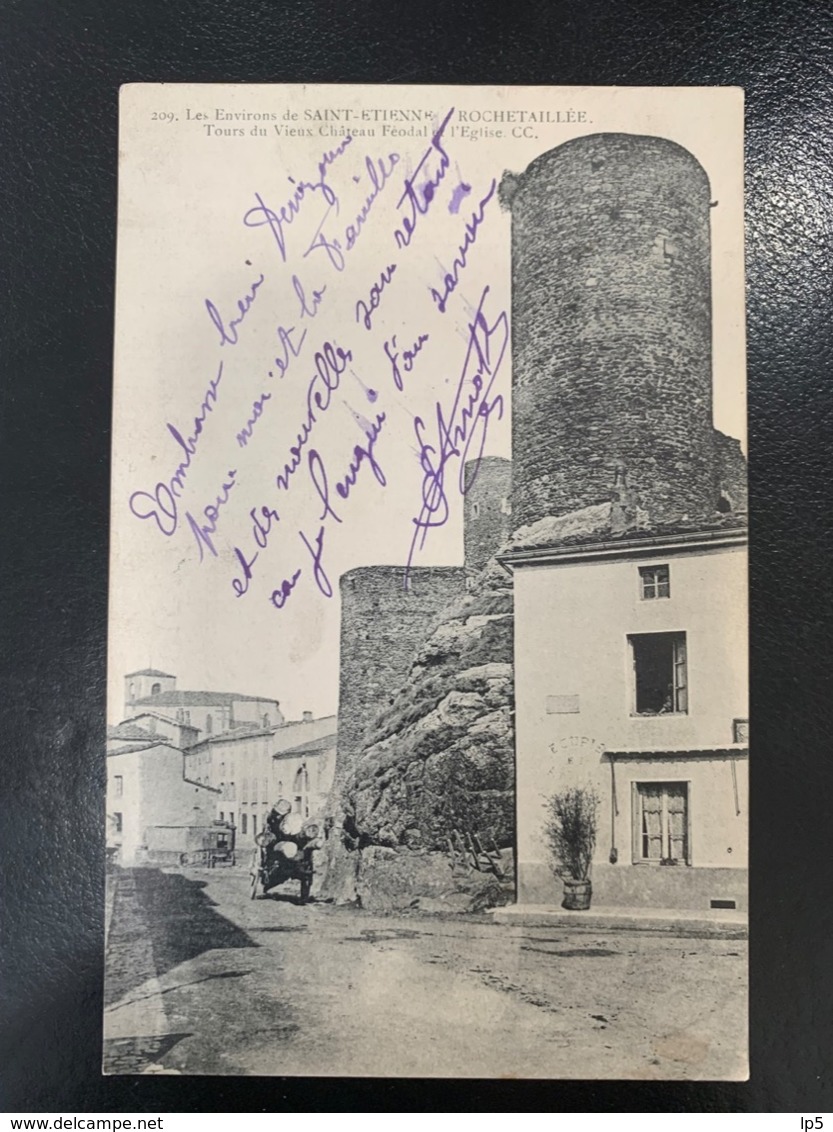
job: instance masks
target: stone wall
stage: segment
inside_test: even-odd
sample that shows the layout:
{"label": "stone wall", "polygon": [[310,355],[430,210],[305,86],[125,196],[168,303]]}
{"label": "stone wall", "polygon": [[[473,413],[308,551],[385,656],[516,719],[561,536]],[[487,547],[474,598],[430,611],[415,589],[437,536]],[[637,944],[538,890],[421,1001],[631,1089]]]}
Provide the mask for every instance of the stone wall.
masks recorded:
{"label": "stone wall", "polygon": [[628,468],[628,483],[657,521],[712,512],[715,508],[711,382],[710,186],[704,170],[687,150],[662,138],[621,134],[599,134],[574,139],[538,157],[520,176],[505,175],[500,198],[512,211],[512,278],[514,522],[517,527],[607,500],[617,464]]}
{"label": "stone wall", "polygon": [[337,787],[349,775],[366,744],[367,733],[376,716],[395,694],[407,674],[417,648],[423,643],[440,613],[465,592],[464,568],[415,568],[410,571],[409,586],[405,589],[405,570],[401,567],[373,566],[357,568],[343,575],[340,581],[341,601],[340,674],[337,753],[335,778]]}
{"label": "stone wall", "polygon": [[735,512],[746,512],[748,507],[748,483],[747,464],[738,440],[714,429],[718,505],[720,509]]}

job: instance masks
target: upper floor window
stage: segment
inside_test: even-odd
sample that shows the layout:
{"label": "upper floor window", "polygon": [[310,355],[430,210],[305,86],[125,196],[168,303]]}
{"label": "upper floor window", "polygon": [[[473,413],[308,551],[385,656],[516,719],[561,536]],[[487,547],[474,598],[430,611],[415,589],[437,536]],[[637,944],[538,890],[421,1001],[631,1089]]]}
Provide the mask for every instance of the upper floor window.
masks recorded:
{"label": "upper floor window", "polygon": [[632,654],[634,677],[634,712],[639,715],[655,715],[688,712],[686,633],[677,632],[633,635],[629,637]]}
{"label": "upper floor window", "polygon": [[153,695],[157,694],[161,692],[161,684],[157,682],[153,684],[151,690],[151,694]]}
{"label": "upper floor window", "polygon": [[210,734],[213,730],[213,720],[211,714],[207,714],[206,719],[206,732]]}
{"label": "upper floor window", "polygon": [[641,593],[642,599],[670,598],[670,578],[668,565],[654,566],[643,567],[639,568]]}
{"label": "upper floor window", "polygon": [[114,797],[123,797],[123,775],[115,775],[113,779],[114,789]]}

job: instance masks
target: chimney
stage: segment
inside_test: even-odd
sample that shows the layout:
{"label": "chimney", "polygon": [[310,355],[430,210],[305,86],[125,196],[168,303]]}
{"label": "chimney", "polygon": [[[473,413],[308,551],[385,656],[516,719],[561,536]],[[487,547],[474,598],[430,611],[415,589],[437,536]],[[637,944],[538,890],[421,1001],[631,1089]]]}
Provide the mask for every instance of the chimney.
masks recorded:
{"label": "chimney", "polygon": [[302,714],[302,719],[304,723],[309,723],[313,722],[313,713],[310,711],[304,711]]}

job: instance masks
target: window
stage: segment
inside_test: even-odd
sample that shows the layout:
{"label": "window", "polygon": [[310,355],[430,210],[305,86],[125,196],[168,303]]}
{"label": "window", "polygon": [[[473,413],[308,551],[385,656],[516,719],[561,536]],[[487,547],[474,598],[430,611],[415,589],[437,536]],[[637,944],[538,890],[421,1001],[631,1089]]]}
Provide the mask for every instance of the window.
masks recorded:
{"label": "window", "polygon": [[253,838],[257,833],[257,829],[258,819],[257,814],[252,813],[252,832]]}
{"label": "window", "polygon": [[644,862],[668,865],[684,863],[691,864],[689,818],[689,784],[685,782],[646,782],[633,784],[633,859],[635,863]]}
{"label": "window", "polygon": [[262,718],[262,725],[264,729],[269,728],[270,726],[270,718],[269,714],[264,714]]}
{"label": "window", "polygon": [[113,792],[115,797],[123,797],[123,775],[116,775],[113,779],[114,788]]}
{"label": "window", "polygon": [[688,710],[686,634],[678,633],[639,634],[629,637],[633,660],[635,693],[634,711],[636,715],[686,714]]}
{"label": "window", "polygon": [[241,833],[245,835],[247,832],[247,813],[243,812],[241,814]]}
{"label": "window", "polygon": [[123,816],[121,812],[114,812],[112,816],[113,820],[113,829],[115,833],[122,833],[123,829]]}
{"label": "window", "polygon": [[244,777],[242,780],[241,797],[241,801],[245,803],[248,802],[248,778]]}
{"label": "window", "polygon": [[220,811],[219,814],[219,819],[221,822],[225,820],[225,815],[224,811]]}
{"label": "window", "polygon": [[294,796],[294,810],[305,818],[309,817],[309,778],[307,770],[305,766],[301,766],[298,771],[295,777],[293,790]]}
{"label": "window", "polygon": [[213,730],[213,720],[211,714],[207,714],[206,719],[206,731],[209,735]]}
{"label": "window", "polygon": [[665,565],[644,567],[639,569],[641,588],[641,598],[645,600],[670,597],[670,588],[669,567]]}
{"label": "window", "polygon": [[152,685],[151,691],[151,695],[155,695],[161,693],[161,684],[157,682]]}
{"label": "window", "polygon": [[477,501],[472,504],[472,517],[476,519],[479,517],[480,505]]}

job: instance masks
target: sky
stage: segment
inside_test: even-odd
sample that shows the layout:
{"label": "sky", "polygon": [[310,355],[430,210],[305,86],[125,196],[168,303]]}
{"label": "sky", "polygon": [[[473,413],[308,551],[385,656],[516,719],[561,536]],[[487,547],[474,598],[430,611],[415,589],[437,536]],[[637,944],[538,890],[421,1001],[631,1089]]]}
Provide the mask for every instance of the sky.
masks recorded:
{"label": "sky", "polygon": [[[600,131],[654,134],[675,140],[695,154],[710,177],[712,198],[714,416],[717,427],[745,442],[742,99],[740,91],[696,89],[199,86],[129,85],[122,90],[114,400],[108,719],[122,718],[124,674],[149,666],[174,674],[181,689],[224,690],[277,698],[287,718],[334,713],[338,701],[339,576],[358,565],[406,563],[423,501],[426,459],[438,445],[436,406],[450,419],[458,388],[471,394],[470,324],[478,308],[491,328],[510,310],[510,216],[499,208],[493,183],[569,138]],[[412,557],[414,566],[462,564],[462,499],[455,483],[460,461],[451,456],[445,482],[446,522],[432,527]],[[508,352],[493,374],[490,397],[503,399],[476,440],[485,454],[511,456],[511,358]],[[401,198],[409,177],[435,182],[434,197],[423,213]],[[439,150],[430,138],[447,117]],[[451,270],[456,283],[446,296],[443,279]]]}

